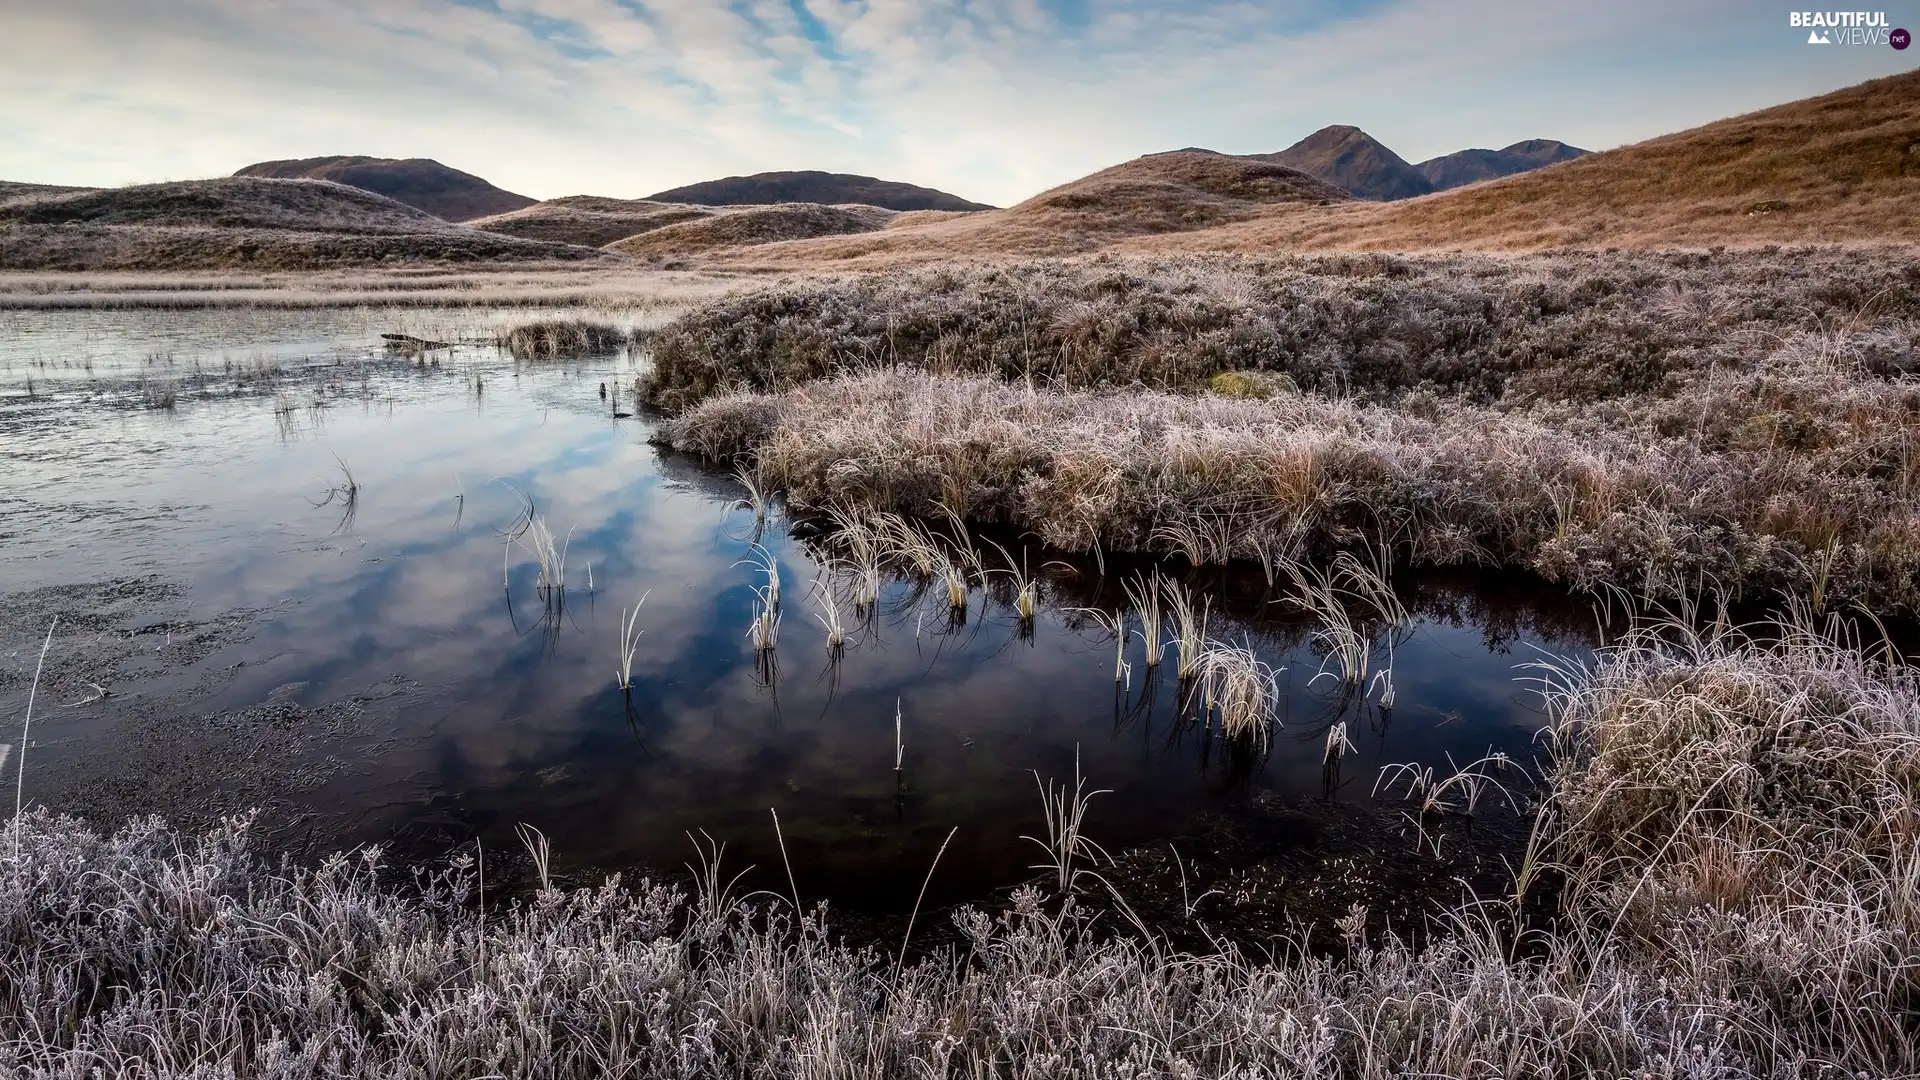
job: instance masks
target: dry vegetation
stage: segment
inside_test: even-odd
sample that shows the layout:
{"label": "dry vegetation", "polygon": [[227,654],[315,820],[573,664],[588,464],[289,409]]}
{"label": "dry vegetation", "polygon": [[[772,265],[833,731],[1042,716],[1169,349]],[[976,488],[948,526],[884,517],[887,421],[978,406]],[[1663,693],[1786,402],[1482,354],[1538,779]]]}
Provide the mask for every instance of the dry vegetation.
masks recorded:
{"label": "dry vegetation", "polygon": [[1510,900],[1471,903],[1422,948],[1342,919],[1346,947],[1330,955],[1293,940],[1258,958],[1227,944],[1197,955],[1026,887],[998,915],[964,909],[952,915],[965,945],[914,961],[838,944],[821,921],[771,896],[733,897],[721,866],[692,893],[648,880],[570,891],[548,885],[508,907],[468,857],[408,888],[383,883],[377,854],[337,855],[314,870],[271,869],[249,855],[244,821],[193,839],[143,819],[106,838],[71,820],[30,813],[0,830],[0,1069],[23,1076],[989,1077],[1121,1076],[1796,1077],[1912,1075],[1920,1066],[1920,688],[1911,669],[1891,669],[1800,628],[1765,646],[1732,633],[1701,639],[1666,626],[1640,631],[1586,672],[1552,679],[1551,739],[1559,757],[1539,835],[1517,885],[1563,880],[1554,932],[1529,930]]}
{"label": "dry vegetation", "polygon": [[573,196],[543,202],[512,212],[468,221],[474,228],[521,238],[598,247],[670,225],[711,216],[715,211],[710,208],[640,200],[625,200],[588,196]]}
{"label": "dry vegetation", "polygon": [[1195,561],[1258,557],[1302,543],[1325,550],[1368,536],[1395,544],[1415,563],[1515,565],[1582,588],[1610,582],[1645,591],[1678,573],[1689,582],[1867,597],[1882,605],[1920,606],[1920,458],[1913,437],[1920,401],[1920,263],[1902,254],[1864,262],[1832,251],[1764,255],[1572,255],[1544,258],[1337,256],[1254,263],[1225,260],[1031,265],[772,287],[700,307],[658,333],[647,398],[678,415],[662,432],[678,447],[757,460],[761,476],[802,503],[851,502],[924,513],[939,499],[979,519],[1015,522],[1066,548],[1167,549],[1170,529],[1213,537]]}
{"label": "dry vegetation", "polygon": [[386,264],[570,263],[618,261],[590,248],[518,239],[451,224],[383,196],[325,181],[228,178],[224,179],[20,196],[0,203],[0,268],[15,270],[298,270]]}

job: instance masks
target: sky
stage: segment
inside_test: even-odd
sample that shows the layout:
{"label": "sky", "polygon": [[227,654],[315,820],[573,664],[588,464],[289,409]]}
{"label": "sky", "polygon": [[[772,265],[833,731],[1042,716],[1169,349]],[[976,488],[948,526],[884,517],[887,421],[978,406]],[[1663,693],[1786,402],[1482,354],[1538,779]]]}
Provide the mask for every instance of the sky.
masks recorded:
{"label": "sky", "polygon": [[[1140,154],[1195,145],[1235,153],[1278,151],[1326,124],[1357,124],[1410,161],[1539,136],[1599,150],[1914,68],[1920,51],[1877,45],[1809,46],[1785,8],[1742,0],[1615,0],[1606,4],[1497,0],[561,0],[0,0],[0,180],[104,186],[224,175],[254,161],[339,154],[432,158],[536,199],[586,193],[629,198],[720,176],[804,168],[882,176],[1002,206]],[[1920,30],[1920,0],[1886,12],[1890,25]]]}

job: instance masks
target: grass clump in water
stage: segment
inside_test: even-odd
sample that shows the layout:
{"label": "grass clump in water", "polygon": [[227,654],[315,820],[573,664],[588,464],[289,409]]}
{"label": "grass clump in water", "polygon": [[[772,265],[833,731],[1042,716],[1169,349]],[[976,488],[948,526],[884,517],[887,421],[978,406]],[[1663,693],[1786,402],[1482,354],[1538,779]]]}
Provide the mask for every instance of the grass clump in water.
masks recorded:
{"label": "grass clump in water", "polygon": [[628,343],[629,335],[619,328],[609,324],[576,319],[546,319],[517,326],[498,336],[497,343],[518,360],[549,360],[608,354],[619,350]]}

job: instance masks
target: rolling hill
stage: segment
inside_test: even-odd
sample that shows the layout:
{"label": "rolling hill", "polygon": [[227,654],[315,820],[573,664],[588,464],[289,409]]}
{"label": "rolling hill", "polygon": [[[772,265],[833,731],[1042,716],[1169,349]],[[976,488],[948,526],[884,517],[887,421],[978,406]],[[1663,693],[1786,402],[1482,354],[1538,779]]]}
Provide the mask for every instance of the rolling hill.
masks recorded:
{"label": "rolling hill", "polygon": [[536,200],[498,188],[481,178],[449,167],[431,159],[390,159],[360,156],[335,156],[262,162],[237,170],[236,177],[328,180],[382,195],[449,221],[461,221],[511,211],[533,204]]}
{"label": "rolling hill", "polygon": [[641,200],[625,200],[592,196],[570,196],[537,203],[522,209],[465,222],[472,227],[509,236],[598,247],[663,227],[715,215],[714,208]]}
{"label": "rolling hill", "polygon": [[380,264],[574,264],[618,260],[592,248],[519,239],[452,224],[405,204],[359,189],[327,181],[239,177],[115,188],[29,193],[0,202],[0,268],[52,270],[146,269],[260,269],[299,270]]}
{"label": "rolling hill", "polygon": [[977,211],[993,208],[984,204],[971,202],[942,191],[864,176],[813,171],[782,171],[724,178],[675,188],[646,197],[649,201],[719,206],[793,203],[842,204],[863,204],[901,211],[916,210]]}
{"label": "rolling hill", "polygon": [[803,203],[729,209],[654,229],[608,245],[608,249],[631,257],[660,260],[703,254],[720,249],[747,248],[775,242],[880,231],[894,212],[867,205],[833,206]]}

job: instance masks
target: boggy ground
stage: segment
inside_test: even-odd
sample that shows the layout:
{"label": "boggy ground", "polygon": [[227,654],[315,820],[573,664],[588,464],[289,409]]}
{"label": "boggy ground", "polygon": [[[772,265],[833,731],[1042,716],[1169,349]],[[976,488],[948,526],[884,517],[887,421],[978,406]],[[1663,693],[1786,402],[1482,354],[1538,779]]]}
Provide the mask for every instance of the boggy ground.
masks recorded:
{"label": "boggy ground", "polygon": [[674,417],[662,433],[675,447],[755,462],[764,481],[799,502],[929,513],[937,499],[976,520],[1012,522],[1063,548],[1179,552],[1200,563],[1388,542],[1401,562],[1519,567],[1572,586],[1808,594],[1816,604],[1855,597],[1883,610],[1920,605],[1920,461],[1912,441],[1920,404],[1920,263],[1909,252],[1777,251],[1402,257],[1379,255],[1271,259],[1087,260],[777,284],[698,307],[657,333],[644,395]]}

